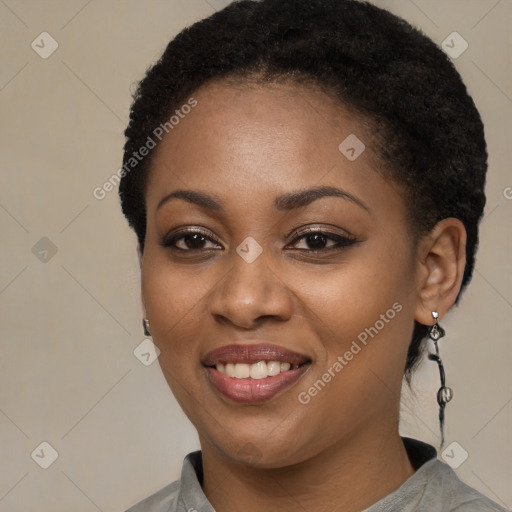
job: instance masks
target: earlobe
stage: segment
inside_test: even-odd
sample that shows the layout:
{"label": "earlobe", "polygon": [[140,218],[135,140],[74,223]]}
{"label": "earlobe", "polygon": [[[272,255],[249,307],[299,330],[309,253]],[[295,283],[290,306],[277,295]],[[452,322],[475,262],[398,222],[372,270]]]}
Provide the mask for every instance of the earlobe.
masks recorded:
{"label": "earlobe", "polygon": [[143,331],[145,336],[151,336],[151,334],[149,328],[149,323],[145,301],[141,290],[141,301],[142,317],[142,321]]}
{"label": "earlobe", "polygon": [[144,318],[142,323],[143,327],[144,335],[147,336],[151,336],[151,334],[149,328],[149,320],[146,318]]}
{"label": "earlobe", "polygon": [[418,248],[418,269],[417,304],[415,316],[415,320],[425,325],[430,325],[432,321],[432,311],[438,311],[441,319],[455,301],[460,289],[464,272],[466,260],[466,231],[462,222],[454,218],[446,218],[439,222],[420,242]]}

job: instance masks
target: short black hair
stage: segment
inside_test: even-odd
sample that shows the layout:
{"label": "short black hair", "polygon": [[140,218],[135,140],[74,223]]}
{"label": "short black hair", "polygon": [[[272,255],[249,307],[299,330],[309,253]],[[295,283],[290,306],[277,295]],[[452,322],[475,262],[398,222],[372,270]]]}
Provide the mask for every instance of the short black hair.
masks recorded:
{"label": "short black hair", "polygon": [[[367,2],[355,0],[243,0],[233,2],[223,9],[183,30],[168,45],[158,62],[149,69],[135,92],[124,146],[123,173],[119,191],[123,212],[136,234],[142,252],[146,233],[145,184],[151,160],[151,152],[130,170],[127,165],[134,153],[144,146],[156,127],[165,124],[174,111],[198,88],[214,80],[224,79],[251,80],[256,76],[261,83],[291,79],[299,83],[313,83],[332,94],[340,104],[359,114],[370,125],[377,153],[390,178],[402,187],[413,233],[417,236],[427,233],[443,218],[454,217],[461,220],[467,232],[466,263],[460,294],[471,278],[478,241],[478,226],[485,204],[484,188],[487,165],[487,150],[481,118],[459,74],[448,57],[431,39],[402,19]],[[421,343],[427,333],[427,327],[416,322],[405,369],[407,380],[421,356]]]}

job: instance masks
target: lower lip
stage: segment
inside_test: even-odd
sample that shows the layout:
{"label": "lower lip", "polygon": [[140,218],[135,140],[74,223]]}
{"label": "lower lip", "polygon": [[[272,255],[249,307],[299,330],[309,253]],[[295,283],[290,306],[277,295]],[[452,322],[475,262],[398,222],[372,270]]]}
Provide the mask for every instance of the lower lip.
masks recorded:
{"label": "lower lip", "polygon": [[304,373],[310,365],[304,364],[296,369],[286,371],[274,376],[270,376],[263,379],[252,379],[250,378],[240,379],[228,376],[211,367],[206,368],[210,382],[221,394],[235,402],[242,403],[259,403],[267,401],[271,399],[284,390],[292,386]]}

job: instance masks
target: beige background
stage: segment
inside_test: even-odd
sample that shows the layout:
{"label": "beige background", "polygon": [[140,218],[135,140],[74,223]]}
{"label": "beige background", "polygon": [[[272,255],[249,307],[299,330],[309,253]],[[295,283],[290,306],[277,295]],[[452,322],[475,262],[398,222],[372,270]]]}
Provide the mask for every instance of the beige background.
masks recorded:
{"label": "beige background", "polygon": [[[183,455],[198,447],[197,436],[172,397],[156,363],[146,367],[132,353],[144,338],[140,325],[139,286],[134,237],[121,215],[116,190],[100,201],[93,197],[93,189],[103,184],[120,166],[123,140],[133,84],[179,30],[229,3],[221,0],[91,0],[0,0],[0,226],[1,230],[0,303],[1,340],[0,429],[2,456],[0,467],[0,512],[44,511],[59,512],[120,511],[178,477]],[[470,44],[456,62],[485,121],[490,155],[486,215],[481,228],[481,247],[473,281],[459,306],[443,322],[448,334],[441,345],[449,383],[456,393],[447,410],[447,445],[455,441],[470,455],[456,470],[462,479],[505,506],[512,507],[512,391],[510,365],[512,361],[512,284],[510,268],[512,196],[511,153],[512,75],[510,69],[512,4],[511,0],[392,0],[376,2],[418,25],[439,44],[455,30]],[[437,410],[435,400],[438,378],[436,364],[426,361],[414,380],[415,397],[405,393],[401,433],[438,444]],[[50,33],[60,46],[51,56],[43,60],[30,46],[42,31]],[[31,459],[31,453],[45,440],[59,453],[49,469],[42,469],[34,460],[48,460],[49,450]],[[53,252],[43,237],[50,239],[57,252]],[[456,445],[454,456],[463,454]]]}

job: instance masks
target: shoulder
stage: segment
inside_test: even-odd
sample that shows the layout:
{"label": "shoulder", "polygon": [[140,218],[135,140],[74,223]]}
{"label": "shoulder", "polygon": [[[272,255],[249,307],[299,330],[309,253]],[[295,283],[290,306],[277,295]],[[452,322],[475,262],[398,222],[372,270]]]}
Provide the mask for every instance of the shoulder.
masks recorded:
{"label": "shoulder", "polygon": [[141,501],[127,510],[126,512],[170,512],[175,510],[175,507],[179,493],[180,485],[180,481],[176,481],[161,489],[155,493]]}
{"label": "shoulder", "polygon": [[[180,479],[173,482],[131,507],[125,512],[185,512],[196,509],[207,510],[206,505],[207,501],[202,491],[200,482],[202,479],[202,458],[200,450],[189,454],[184,458]],[[207,509],[213,511],[211,507]]]}
{"label": "shoulder", "polygon": [[[448,510],[451,512],[507,512],[507,510],[475,489],[461,481],[453,469],[445,463],[435,458],[431,463],[431,476],[433,476],[427,489],[426,494],[430,496],[430,500],[427,499],[418,510],[424,511],[431,510],[432,500],[435,496],[439,501],[439,505],[443,504],[443,510]],[[430,501],[430,505],[426,502]]]}
{"label": "shoulder", "polygon": [[418,440],[402,438],[415,473],[397,489],[370,507],[364,512],[394,512],[398,510],[402,512],[430,512],[434,511],[453,512],[507,512],[507,510],[465,483],[461,481],[455,472],[449,465],[437,458],[437,453],[434,447]]}

